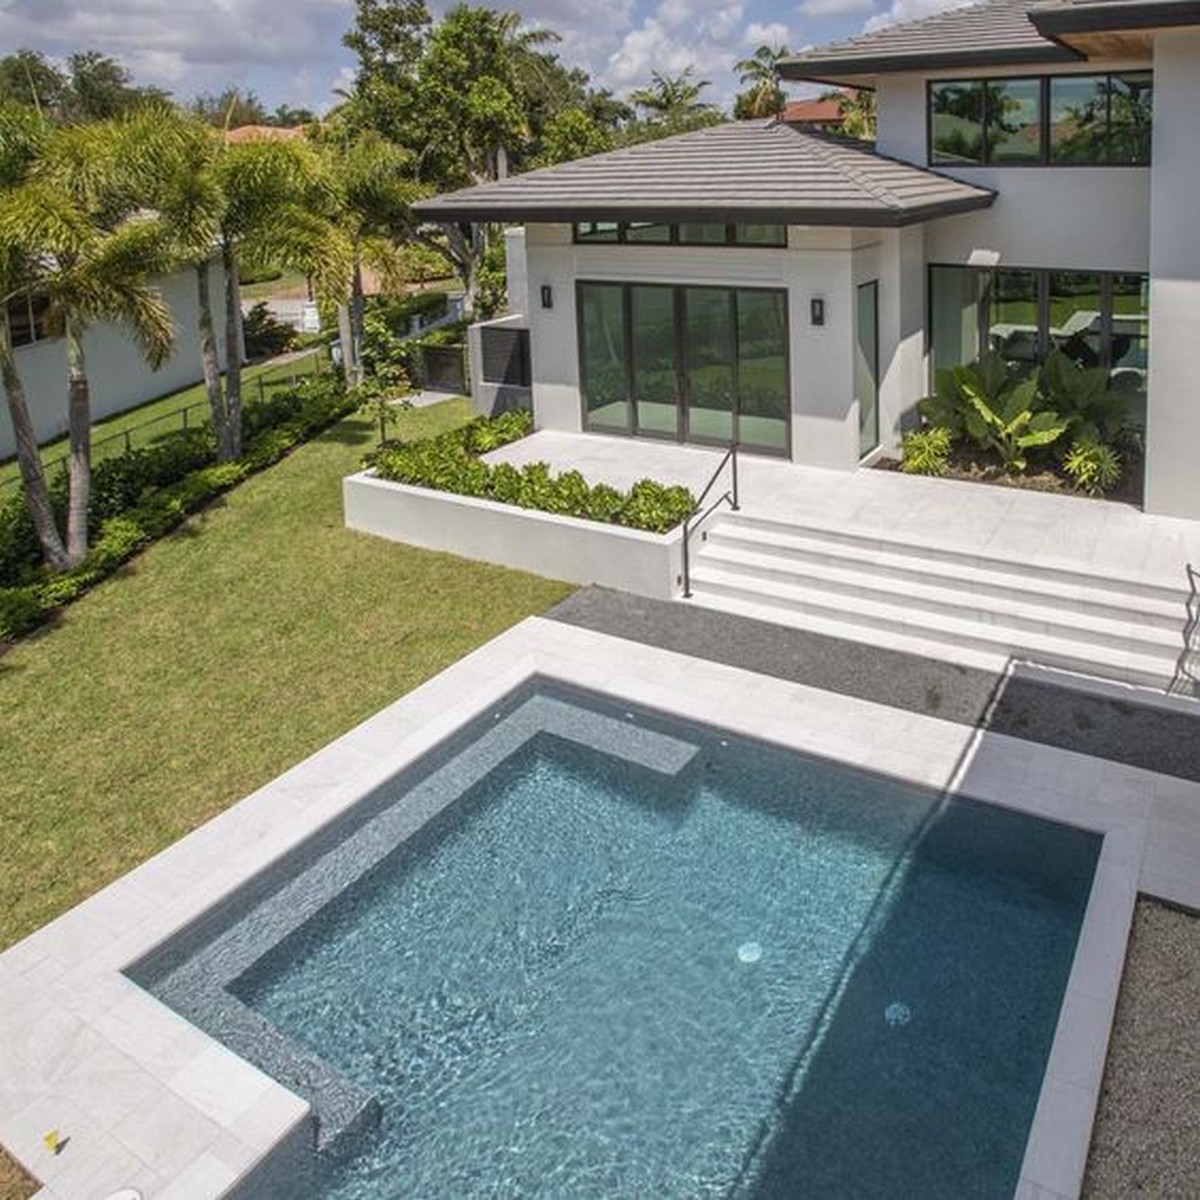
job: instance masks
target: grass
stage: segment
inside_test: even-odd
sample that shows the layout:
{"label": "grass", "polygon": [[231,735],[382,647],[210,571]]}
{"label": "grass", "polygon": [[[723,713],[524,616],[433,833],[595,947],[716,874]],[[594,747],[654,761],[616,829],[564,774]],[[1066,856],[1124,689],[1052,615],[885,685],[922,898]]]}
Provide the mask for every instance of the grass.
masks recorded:
{"label": "grass", "polygon": [[248,284],[242,284],[239,289],[241,300],[245,303],[254,303],[290,294],[307,295],[308,277],[301,271],[285,271],[279,278]]}
{"label": "grass", "polygon": [[[125,450],[127,445],[135,447],[146,445],[183,426],[183,410],[189,409],[187,419],[190,426],[209,423],[204,383],[200,382],[105,419],[92,425],[93,450],[92,461],[96,462]],[[260,378],[264,389],[280,386],[296,377],[311,374],[317,369],[318,355],[314,354],[284,363],[264,363],[243,369],[243,398],[248,403],[254,403],[260,396]],[[65,458],[67,450],[65,435],[41,446],[43,462],[49,467]],[[0,465],[0,500],[9,495],[9,482],[19,479],[19,467],[13,457]],[[329,369],[325,362],[321,369]]]}
{"label": "grass", "polygon": [[[235,490],[67,610],[58,623],[0,656],[0,726],[15,732],[0,744],[0,948],[24,936],[520,619],[549,607],[569,591],[568,585],[348,532],[342,525],[340,483],[374,441],[369,420],[356,416]],[[466,420],[470,409],[462,400],[401,414],[400,436],[430,435]]]}

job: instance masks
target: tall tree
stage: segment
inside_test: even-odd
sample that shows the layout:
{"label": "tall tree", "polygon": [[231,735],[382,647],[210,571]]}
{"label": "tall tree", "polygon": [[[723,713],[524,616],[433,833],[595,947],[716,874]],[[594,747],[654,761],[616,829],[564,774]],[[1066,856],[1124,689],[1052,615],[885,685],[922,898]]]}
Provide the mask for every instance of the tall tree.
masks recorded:
{"label": "tall tree", "polygon": [[69,83],[62,114],[65,119],[76,121],[104,120],[128,113],[141,104],[154,99],[166,99],[166,94],[159,89],[134,86],[130,72],[116,59],[93,50],[70,55],[67,60]]}
{"label": "tall tree", "polygon": [[[14,350],[10,316],[13,304],[26,303],[38,269],[30,248],[8,238],[0,240],[0,377],[13,430],[26,504],[47,565],[56,571],[67,568],[66,548],[56,524],[34,427]],[[0,103],[0,229],[11,224],[5,213],[17,187],[24,181],[49,132],[38,110],[31,106]]]}
{"label": "tall tree", "polygon": [[614,147],[613,135],[598,123],[583,108],[570,108],[558,114],[548,123],[542,139],[542,150],[536,165],[552,165],[607,151]]}
{"label": "tall tree", "polygon": [[739,81],[745,89],[736,97],[734,115],[738,119],[769,117],[777,115],[783,108],[785,97],[779,84],[778,65],[789,53],[785,46],[764,44],[759,45],[752,56],[738,61],[734,69],[739,73]]}
{"label": "tall tree", "polygon": [[195,97],[190,106],[192,112],[202,120],[217,128],[228,129],[249,125],[263,125],[269,123],[267,110],[255,92],[234,87],[228,87],[219,93],[203,93]]}
{"label": "tall tree", "polygon": [[69,89],[69,80],[66,74],[52,63],[40,52],[27,49],[21,49],[0,59],[0,102],[30,106],[47,118],[59,112]]}
{"label": "tall tree", "polygon": [[837,131],[845,136],[867,141],[874,141],[876,134],[876,121],[875,92],[864,88],[843,90],[837,89],[822,93],[821,99],[832,99],[838,102],[841,121]]}
{"label": "tall tree", "polygon": [[138,215],[136,168],[140,158],[131,154],[117,122],[98,122],[94,124],[58,127],[46,138],[24,181],[6,192],[0,216],[0,243],[14,247],[34,269],[26,290],[47,299],[50,327],[66,340],[69,487],[66,541],[66,566],[75,566],[87,555],[91,473],[90,446],[90,388],[85,343],[86,332],[95,321],[114,321],[126,326],[153,367],[163,364],[174,340],[171,316],[152,279],[168,265],[166,229],[160,221]]}
{"label": "tall tree", "polygon": [[630,91],[629,99],[635,106],[643,111],[648,121],[662,132],[671,133],[683,132],[719,122],[721,118],[719,109],[701,99],[704,90],[710,86],[710,81],[694,79],[694,67],[689,66],[676,75],[667,75],[656,70],[652,72],[650,86]]}

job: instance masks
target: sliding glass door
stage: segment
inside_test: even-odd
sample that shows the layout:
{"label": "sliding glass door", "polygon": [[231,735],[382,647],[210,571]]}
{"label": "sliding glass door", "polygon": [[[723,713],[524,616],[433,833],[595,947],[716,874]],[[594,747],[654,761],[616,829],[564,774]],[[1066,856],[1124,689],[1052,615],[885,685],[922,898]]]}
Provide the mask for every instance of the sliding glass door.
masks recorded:
{"label": "sliding glass door", "polygon": [[585,428],[722,445],[735,441],[748,448],[782,454],[788,453],[790,408],[786,296],[782,291],[654,284],[579,283],[578,288],[580,364]]}

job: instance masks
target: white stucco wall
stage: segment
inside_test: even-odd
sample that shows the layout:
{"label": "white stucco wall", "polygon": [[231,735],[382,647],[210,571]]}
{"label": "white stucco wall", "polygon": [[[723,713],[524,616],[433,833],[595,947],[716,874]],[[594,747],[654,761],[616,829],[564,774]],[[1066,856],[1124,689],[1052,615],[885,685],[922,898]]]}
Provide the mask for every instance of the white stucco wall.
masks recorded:
{"label": "white stucco wall", "polygon": [[[120,327],[108,324],[97,325],[86,331],[84,344],[90,382],[92,417],[98,420],[199,381],[203,377],[199,353],[198,310],[195,275],[189,270],[163,279],[161,286],[176,328],[176,344],[170,360],[157,372],[151,370],[128,335]],[[67,427],[67,371],[65,342],[60,338],[19,348],[14,352],[39,442],[64,434]],[[223,273],[217,261],[209,268],[219,352],[224,362]],[[0,409],[0,459],[16,452],[6,403]]]}
{"label": "white stucco wall", "polygon": [[[990,209],[931,222],[927,228],[925,254],[928,262],[964,263],[975,248],[999,251],[1002,265],[1145,272],[1149,263],[1150,168],[1069,167],[938,167],[937,171],[999,192]],[[926,81],[938,75],[902,75],[880,77],[877,95],[879,152],[926,167]],[[1012,77],[1020,71],[970,71],[970,77]],[[1106,63],[1103,67],[1084,67],[1079,74],[1119,68]],[[1161,91],[1155,98],[1155,122],[1162,108]],[[1061,73],[1045,69],[1025,74]]]}
{"label": "white stucco wall", "polygon": [[1151,334],[1147,418],[1147,460],[1145,504],[1147,511],[1200,519],[1200,377],[1197,367],[1197,345],[1200,340],[1200,233],[1197,206],[1200,196],[1200,29],[1157,33],[1154,46],[1155,100],[1152,160],[1150,267]]}
{"label": "white stucco wall", "polygon": [[[540,428],[579,431],[582,426],[574,282],[584,280],[783,288],[788,293],[793,460],[817,466],[851,469],[857,462],[857,408],[853,396],[853,238],[845,229],[791,228],[788,249],[757,249],[596,245],[573,245],[570,225],[530,225],[525,236],[529,296],[539,298],[542,285],[551,286],[554,307],[547,311],[536,304],[529,313],[535,419]],[[810,300],[816,296],[825,301],[825,325],[816,328],[810,321]]]}

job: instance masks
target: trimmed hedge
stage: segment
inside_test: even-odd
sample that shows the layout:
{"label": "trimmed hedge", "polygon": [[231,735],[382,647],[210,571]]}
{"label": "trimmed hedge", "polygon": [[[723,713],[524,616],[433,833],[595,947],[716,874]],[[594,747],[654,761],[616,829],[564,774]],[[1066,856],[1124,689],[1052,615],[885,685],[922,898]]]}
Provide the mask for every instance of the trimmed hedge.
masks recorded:
{"label": "trimmed hedge", "polygon": [[519,410],[492,419],[480,418],[463,427],[421,442],[383,448],[366,461],[381,479],[500,502],[546,512],[621,525],[650,532],[664,533],[681,523],[695,510],[695,500],[688,488],[641,479],[627,493],[605,484],[589,485],[578,471],[571,470],[555,476],[545,462],[536,462],[521,468],[505,463],[490,465],[477,456],[523,437],[532,429],[532,416]]}
{"label": "trimmed hedge", "polygon": [[[328,377],[304,382],[245,412],[246,450],[240,459],[217,464],[211,432],[199,430],[177,435],[152,448],[135,450],[98,464],[93,473],[92,547],[85,561],[73,570],[54,575],[18,554],[30,535],[12,509],[24,510],[23,493],[8,501],[0,512],[0,566],[20,576],[0,588],[0,639],[11,639],[36,627],[55,609],[70,602],[109,575],[148,544],[174,529],[190,514],[251,475],[275,463],[297,445],[354,411],[359,401],[336,380]],[[65,479],[55,479],[56,508],[65,496]],[[36,560],[41,555],[34,535],[31,550]]]}

